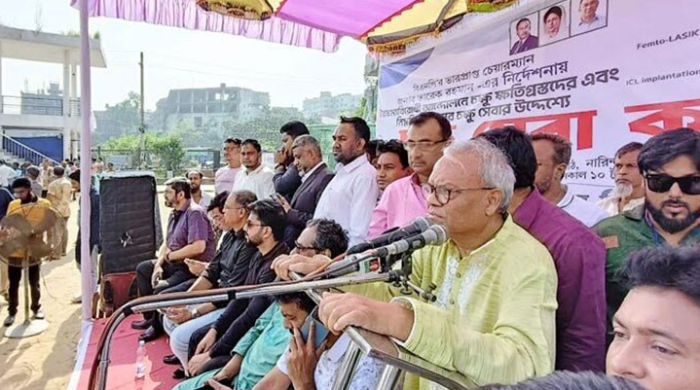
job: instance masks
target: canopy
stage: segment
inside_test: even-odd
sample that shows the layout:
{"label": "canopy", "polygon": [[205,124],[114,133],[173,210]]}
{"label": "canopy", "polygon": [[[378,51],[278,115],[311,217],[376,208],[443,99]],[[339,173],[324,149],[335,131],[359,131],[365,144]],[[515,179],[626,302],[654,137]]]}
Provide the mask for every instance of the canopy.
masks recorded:
{"label": "canopy", "polygon": [[[516,0],[88,0],[88,10],[90,17],[101,16],[190,29],[228,33],[278,43],[315,49],[330,52],[337,50],[339,39],[345,35],[366,42],[370,51],[389,52],[402,52],[405,46],[423,36],[437,34],[453,25],[467,12],[493,12],[512,5]],[[76,7],[80,0],[71,0],[71,4]]]}

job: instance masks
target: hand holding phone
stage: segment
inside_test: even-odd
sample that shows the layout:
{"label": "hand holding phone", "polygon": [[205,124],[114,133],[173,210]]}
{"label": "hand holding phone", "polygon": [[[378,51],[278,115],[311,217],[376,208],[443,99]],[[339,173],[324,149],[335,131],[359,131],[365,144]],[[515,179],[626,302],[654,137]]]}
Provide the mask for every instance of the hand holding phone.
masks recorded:
{"label": "hand holding phone", "polygon": [[318,307],[316,307],[307,317],[300,331],[305,342],[308,339],[310,326],[312,322],[315,324],[314,335],[314,346],[317,350],[326,338],[329,332],[327,328],[323,324],[318,317]]}

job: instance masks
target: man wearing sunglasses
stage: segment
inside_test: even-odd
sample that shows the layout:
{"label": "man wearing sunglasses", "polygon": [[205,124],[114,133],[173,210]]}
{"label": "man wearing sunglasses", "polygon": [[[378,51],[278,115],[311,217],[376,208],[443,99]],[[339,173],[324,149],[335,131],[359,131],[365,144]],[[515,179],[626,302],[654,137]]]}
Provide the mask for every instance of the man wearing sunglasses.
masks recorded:
{"label": "man wearing sunglasses", "polygon": [[637,163],[645,181],[645,204],[599,223],[594,228],[606,245],[607,255],[607,294],[608,314],[610,318],[618,309],[628,291],[625,281],[620,277],[620,272],[628,255],[632,252],[647,247],[668,245],[673,247],[700,242],[700,133],[687,128],[681,128],[659,134],[649,139],[641,150]]}

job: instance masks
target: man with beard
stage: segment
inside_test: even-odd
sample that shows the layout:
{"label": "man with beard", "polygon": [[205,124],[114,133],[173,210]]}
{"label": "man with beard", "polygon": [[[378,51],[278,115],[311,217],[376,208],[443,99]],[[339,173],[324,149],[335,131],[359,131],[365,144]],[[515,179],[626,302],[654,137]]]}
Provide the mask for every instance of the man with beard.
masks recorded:
{"label": "man with beard", "polygon": [[[206,326],[194,332],[189,342],[189,359],[187,368],[190,374],[194,375],[224,366],[233,357],[229,354],[236,344],[240,340],[272,302],[270,296],[259,296],[249,299],[237,299],[230,301],[223,313],[211,326]],[[289,252],[288,247],[282,242],[286,224],[286,216],[284,210],[274,199],[264,199],[255,202],[248,206],[250,213],[244,228],[245,234],[249,243],[257,248],[258,252],[251,258],[246,278],[243,285],[256,285],[272,282],[276,276],[271,268],[272,261],[279,256]]]}
{"label": "man with beard", "polygon": [[700,242],[700,160],[700,133],[687,128],[681,128],[656,135],[648,140],[641,150],[638,161],[639,169],[645,180],[645,204],[599,223],[594,228],[606,245],[607,253],[607,291],[608,313],[610,319],[619,308],[628,291],[625,281],[619,274],[629,253],[646,247],[667,245],[673,247]]}
{"label": "man with beard", "polygon": [[615,216],[624,211],[632,210],[644,203],[644,179],[639,170],[637,160],[643,145],[638,142],[631,142],[621,148],[616,152],[615,157],[613,170],[615,182],[615,187],[609,197],[601,200],[596,204],[603,209],[611,216]]}
{"label": "man with beard", "polygon": [[252,139],[247,139],[242,142],[241,151],[241,162],[245,169],[240,169],[236,175],[232,191],[248,190],[254,193],[258,199],[264,199],[268,198],[275,193],[275,190],[273,181],[274,173],[270,168],[262,164],[262,151],[260,143],[256,140]]}
{"label": "man with beard", "polygon": [[[97,263],[100,248],[100,220],[99,216],[100,212],[100,197],[96,187],[95,178],[91,177],[90,189],[86,193],[81,191],[81,187],[80,180],[81,170],[78,169],[69,174],[72,190],[76,193],[81,193],[81,196],[90,196],[90,233],[89,242],[92,266],[92,273],[91,278],[94,282],[96,288],[98,280]],[[81,270],[81,228],[80,224],[74,253],[77,267]],[[82,295],[80,293],[70,301],[75,304],[81,303]],[[80,223],[80,213],[83,211],[79,209],[77,221]]]}
{"label": "man with beard", "polygon": [[[190,272],[185,260],[192,259],[207,262],[213,260],[216,250],[216,245],[212,228],[206,214],[206,210],[192,202],[190,184],[185,178],[174,178],[166,182],[165,197],[165,206],[173,208],[169,218],[167,230],[167,238],[161,250],[157,260],[149,260],[141,262],[136,269],[138,290],[141,297],[155,294],[179,291],[184,291],[188,288],[178,287],[184,282],[194,279],[195,275]],[[140,340],[149,341],[153,340],[160,336],[163,332],[162,324],[154,312],[143,312],[144,320],[132,323],[132,328],[147,330],[140,336]]]}
{"label": "man with beard", "polygon": [[[42,222],[51,206],[48,200],[40,198],[32,192],[32,182],[27,178],[22,177],[14,180],[12,187],[14,191],[15,199],[8,206],[7,215],[20,214],[33,228]],[[9,280],[9,296],[8,315],[4,322],[4,326],[11,326],[14,322],[19,303],[18,291],[23,268],[16,266],[22,264],[25,257],[26,248],[20,248],[11,254],[9,259],[11,265],[8,270]],[[44,319],[45,315],[41,309],[40,298],[40,264],[28,267],[28,274],[31,297],[31,309],[34,314],[32,319]]]}
{"label": "man with beard", "polygon": [[212,197],[201,190],[201,186],[203,178],[203,173],[198,170],[191,170],[187,173],[187,177],[190,182],[191,192],[192,201],[197,204],[206,209],[208,208],[212,201]]}
{"label": "man with beard", "polygon": [[338,222],[349,234],[349,247],[366,240],[373,208],[378,198],[379,191],[376,181],[376,170],[365,157],[365,147],[370,139],[370,128],[362,118],[356,117],[349,118],[341,117],[340,123],[335,130],[333,136],[333,154],[338,163],[335,175],[323,192],[320,198],[314,214],[314,219],[325,218]]}
{"label": "man with beard", "polygon": [[539,133],[532,136],[532,143],[537,159],[537,167],[535,185],[544,198],[548,200],[587,226],[591,227],[608,216],[603,210],[575,195],[562,181],[571,158],[571,144],[566,139],[553,134]]}

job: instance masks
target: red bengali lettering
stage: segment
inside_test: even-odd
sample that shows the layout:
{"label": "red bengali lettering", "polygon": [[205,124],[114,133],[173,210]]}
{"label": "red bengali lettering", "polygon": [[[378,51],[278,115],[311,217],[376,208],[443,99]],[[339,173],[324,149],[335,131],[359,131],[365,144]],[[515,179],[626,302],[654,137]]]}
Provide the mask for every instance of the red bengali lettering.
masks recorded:
{"label": "red bengali lettering", "polygon": [[625,113],[649,112],[655,111],[645,116],[629,122],[629,127],[631,132],[641,133],[653,136],[666,131],[683,127],[688,127],[700,132],[700,109],[692,109],[691,107],[700,107],[700,99],[649,104],[625,107]]}

